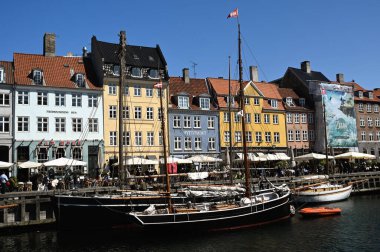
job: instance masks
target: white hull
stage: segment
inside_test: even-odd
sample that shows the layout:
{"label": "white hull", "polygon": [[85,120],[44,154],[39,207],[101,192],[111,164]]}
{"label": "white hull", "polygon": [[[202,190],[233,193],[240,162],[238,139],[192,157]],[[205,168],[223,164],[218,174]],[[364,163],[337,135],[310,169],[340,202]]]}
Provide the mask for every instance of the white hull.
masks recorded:
{"label": "white hull", "polygon": [[343,187],[332,190],[324,190],[326,191],[318,190],[310,190],[297,192],[295,195],[295,199],[297,202],[312,203],[321,203],[328,202],[339,201],[347,199],[350,195],[352,190],[352,185],[351,185]]}

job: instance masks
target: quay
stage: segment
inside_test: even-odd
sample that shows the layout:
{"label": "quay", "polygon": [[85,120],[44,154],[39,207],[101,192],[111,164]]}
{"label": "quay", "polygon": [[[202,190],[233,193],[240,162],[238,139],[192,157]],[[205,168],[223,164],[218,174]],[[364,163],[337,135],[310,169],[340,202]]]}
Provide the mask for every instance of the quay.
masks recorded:
{"label": "quay", "polygon": [[[74,193],[81,194],[91,194],[112,192],[118,190],[114,185],[107,187],[95,187],[81,188],[73,190],[64,190],[34,191],[12,192],[8,192],[4,194],[0,194],[0,229],[11,228],[34,226],[38,225],[51,224],[55,223],[54,207],[52,203],[52,197],[56,194]],[[360,181],[360,183],[354,183],[352,194],[359,194],[380,191],[380,172],[357,172],[359,173],[341,174],[336,174],[328,176],[331,182],[346,183]],[[320,182],[321,178],[316,175],[315,178],[305,180],[298,177],[272,177],[266,178],[272,183],[276,185],[286,184],[291,188],[295,188],[299,186],[308,185]],[[213,185],[226,183],[226,180],[215,179],[215,180],[200,181],[192,182],[186,181],[186,183],[207,184]],[[257,184],[260,180],[257,178],[253,178],[253,183]],[[243,183],[243,180],[233,180],[237,183]]]}

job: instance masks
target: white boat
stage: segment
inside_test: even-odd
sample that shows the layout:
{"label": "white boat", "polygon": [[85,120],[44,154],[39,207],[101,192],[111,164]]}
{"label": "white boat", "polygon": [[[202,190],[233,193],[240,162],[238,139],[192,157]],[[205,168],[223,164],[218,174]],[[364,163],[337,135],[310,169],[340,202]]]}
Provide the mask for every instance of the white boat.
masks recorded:
{"label": "white boat", "polygon": [[294,191],[295,201],[299,202],[310,203],[323,203],[328,202],[339,201],[347,199],[350,195],[352,190],[352,184],[348,185],[339,185],[327,183],[318,185],[305,187],[301,188],[298,188]]}

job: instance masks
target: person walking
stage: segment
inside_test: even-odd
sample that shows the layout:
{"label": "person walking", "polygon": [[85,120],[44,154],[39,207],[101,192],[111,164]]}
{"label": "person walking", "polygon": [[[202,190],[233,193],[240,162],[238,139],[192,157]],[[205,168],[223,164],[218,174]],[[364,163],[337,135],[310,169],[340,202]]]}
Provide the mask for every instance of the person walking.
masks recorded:
{"label": "person walking", "polygon": [[1,193],[4,194],[5,194],[6,184],[8,182],[8,178],[6,174],[4,172],[4,170],[0,176],[1,186]]}

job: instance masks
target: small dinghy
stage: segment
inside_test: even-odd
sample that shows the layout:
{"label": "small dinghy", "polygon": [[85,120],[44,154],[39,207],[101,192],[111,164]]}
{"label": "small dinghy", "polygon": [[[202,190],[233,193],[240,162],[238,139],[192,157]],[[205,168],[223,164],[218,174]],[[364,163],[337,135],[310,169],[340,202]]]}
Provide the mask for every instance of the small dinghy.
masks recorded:
{"label": "small dinghy", "polygon": [[337,215],[341,214],[341,210],[340,208],[322,207],[316,207],[312,208],[304,208],[299,211],[300,214],[305,217],[320,217],[324,216]]}

